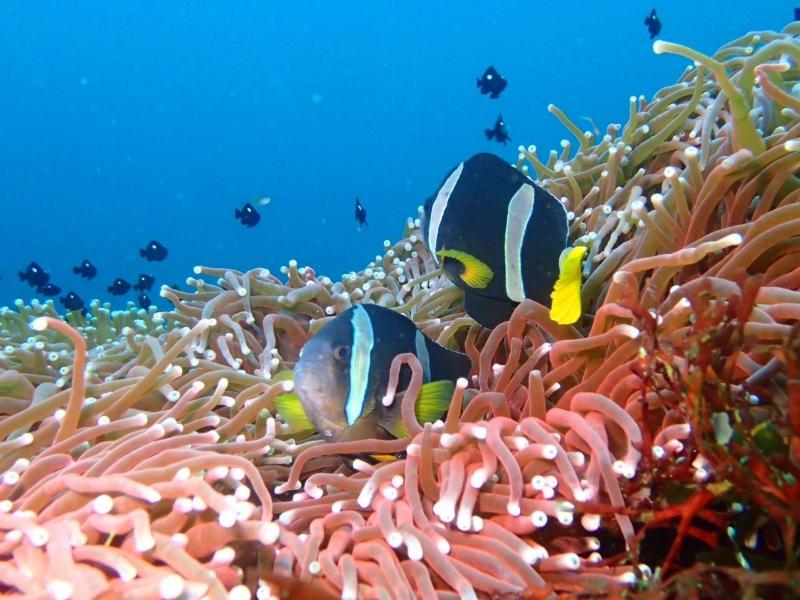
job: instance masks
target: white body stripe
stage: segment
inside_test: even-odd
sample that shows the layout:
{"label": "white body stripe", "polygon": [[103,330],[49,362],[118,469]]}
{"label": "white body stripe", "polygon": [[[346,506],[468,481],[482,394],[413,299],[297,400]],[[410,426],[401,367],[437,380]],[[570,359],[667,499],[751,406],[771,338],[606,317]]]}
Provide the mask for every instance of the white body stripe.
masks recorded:
{"label": "white body stripe", "polygon": [[439,190],[437,196],[432,205],[431,212],[429,216],[428,247],[434,255],[434,259],[438,261],[436,257],[438,236],[439,229],[451,194],[459,179],[464,167],[463,161],[450,175]]}
{"label": "white body stripe", "polygon": [[430,382],[431,378],[430,371],[430,359],[424,335],[420,330],[417,330],[415,337],[415,346],[417,359],[420,361],[423,371],[423,380],[425,383]]}
{"label": "white body stripe", "polygon": [[527,226],[532,214],[534,205],[534,188],[529,184],[523,184],[510,200],[507,211],[507,216],[505,236],[505,285],[507,297],[516,302],[521,302],[526,298],[522,269],[522,247]]}
{"label": "white body stripe", "polygon": [[[564,218],[567,224],[564,242],[565,248],[570,245],[569,232],[569,212],[565,204],[557,200],[556,200],[561,207],[564,214]],[[587,260],[587,269],[589,264]]]}
{"label": "white body stripe", "polygon": [[362,413],[365,404],[370,370],[370,357],[374,342],[374,336],[371,321],[368,313],[362,306],[358,305],[354,309],[352,318],[353,338],[350,360],[350,385],[348,398],[345,407],[346,420],[349,425],[353,425]]}

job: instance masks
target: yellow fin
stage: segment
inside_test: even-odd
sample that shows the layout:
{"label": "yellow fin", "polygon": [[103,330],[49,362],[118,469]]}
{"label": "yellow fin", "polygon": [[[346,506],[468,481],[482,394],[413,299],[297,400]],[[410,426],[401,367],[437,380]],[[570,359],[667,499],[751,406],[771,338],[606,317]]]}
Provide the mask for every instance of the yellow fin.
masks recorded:
{"label": "yellow fin", "polygon": [[377,461],[383,463],[388,462],[392,462],[397,460],[397,456],[393,454],[372,454],[371,457]]}
{"label": "yellow fin", "polygon": [[429,422],[433,422],[442,417],[448,409],[455,389],[454,383],[449,380],[440,380],[424,384],[421,388],[415,407],[415,413],[418,420],[421,424]]}
{"label": "yellow fin", "polygon": [[581,317],[581,299],[580,299],[582,278],[581,273],[581,266],[583,258],[588,249],[584,245],[573,248],[568,248],[563,251],[560,258],[560,272],[551,295],[552,303],[549,317],[558,324],[573,324]]}
{"label": "yellow fin", "polygon": [[275,407],[281,419],[290,426],[293,431],[314,431],[315,427],[304,410],[296,393],[286,393],[275,397]]}
{"label": "yellow fin", "polygon": [[[415,406],[415,414],[420,424],[432,422],[443,417],[449,407],[455,387],[452,381],[446,380],[439,380],[422,385]],[[384,428],[397,438],[403,438],[409,435],[402,418],[399,408],[399,399],[396,399],[398,408],[388,423],[383,424]]]}
{"label": "yellow fin", "polygon": [[273,375],[270,380],[272,382],[290,381],[291,379],[293,382],[293,375],[294,375],[293,371],[289,369],[284,370],[280,371]]}
{"label": "yellow fin", "polygon": [[462,251],[456,250],[449,250],[441,249],[436,255],[442,258],[450,258],[461,263],[464,270],[460,277],[470,288],[481,289],[486,288],[492,279],[494,274],[489,266],[472,255]]}

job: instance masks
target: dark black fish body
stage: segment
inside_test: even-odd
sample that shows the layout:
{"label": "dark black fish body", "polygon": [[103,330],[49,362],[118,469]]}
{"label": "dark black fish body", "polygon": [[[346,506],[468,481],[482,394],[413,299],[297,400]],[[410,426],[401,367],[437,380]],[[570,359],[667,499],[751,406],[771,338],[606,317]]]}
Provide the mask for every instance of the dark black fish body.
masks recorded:
{"label": "dark black fish body", "polygon": [[800,21],[800,8],[794,8],[794,21]]}
{"label": "dark black fish body", "polygon": [[151,291],[155,279],[152,275],[146,274],[140,274],[137,281],[133,286],[134,290],[143,292],[144,291]]}
{"label": "dark black fish body", "polygon": [[131,288],[131,284],[125,280],[121,278],[117,278],[112,285],[107,288],[108,292],[115,296],[123,295],[128,292]]}
{"label": "dark black fish body", "polygon": [[73,273],[80,275],[83,278],[90,280],[97,275],[97,269],[91,262],[86,259],[84,259],[80,265],[73,268]]}
{"label": "dark black fish body", "polygon": [[506,142],[511,140],[506,126],[503,119],[502,114],[499,114],[492,129],[486,129],[485,132],[486,137],[490,140],[494,139],[498,142],[506,144]]}
{"label": "dark black fish body", "polygon": [[148,294],[144,292],[140,292],[137,297],[138,304],[140,308],[147,310],[152,304]]}
{"label": "dark black fish body", "polygon": [[477,86],[480,90],[481,94],[489,94],[490,98],[495,99],[499,97],[501,93],[507,86],[507,82],[497,71],[493,66],[489,66],[485,71],[481,77],[477,79]]}
{"label": "dark black fish body", "polygon": [[423,235],[427,246],[442,264],[448,277],[465,291],[465,309],[470,316],[484,326],[493,327],[506,320],[519,302],[529,298],[548,306],[556,282],[560,280],[560,260],[568,242],[568,216],[564,205],[550,193],[498,156],[486,152],[473,156],[450,171],[435,194],[425,202],[423,216]]}
{"label": "dark black fish body", "polygon": [[84,301],[74,292],[70,291],[66,296],[60,298],[61,303],[67,311],[80,310],[84,312],[86,311]]}
{"label": "dark black fish body", "polygon": [[21,281],[25,281],[32,287],[38,288],[46,285],[49,281],[50,276],[46,271],[35,262],[31,262],[28,266],[25,272],[18,272]]}
{"label": "dark black fish body", "polygon": [[41,294],[47,297],[55,296],[61,292],[61,288],[52,283],[47,283],[47,284],[37,287],[37,293]]}
{"label": "dark black fish body", "polygon": [[239,220],[246,227],[250,228],[256,226],[260,220],[260,215],[256,209],[249,203],[246,203],[241,210],[239,209],[235,209],[235,218]]}
{"label": "dark black fish body", "polygon": [[146,247],[139,250],[140,256],[144,257],[148,261],[161,261],[165,259],[168,253],[168,249],[159,242],[155,240],[151,240]]}
{"label": "dark black fish body", "polygon": [[[437,407],[432,420],[439,417],[447,410],[455,381],[469,374],[471,363],[466,355],[446,349],[427,338],[410,319],[392,310],[375,305],[362,304],[347,310],[327,324],[304,345],[294,373],[296,393],[303,408],[316,429],[328,442],[387,436],[387,431],[397,436],[402,435],[402,420],[400,416],[400,402],[396,398],[389,408],[381,402],[387,392],[390,367],[394,357],[402,353],[414,353],[423,366],[423,378],[428,390]],[[409,385],[411,370],[403,366],[397,391],[401,392]]]}
{"label": "dark black fish body", "polygon": [[661,33],[662,25],[659,19],[656,14],[656,10],[657,9],[653,8],[648,16],[644,19],[644,23],[647,27],[650,35],[650,39],[653,39]]}
{"label": "dark black fish body", "polygon": [[355,205],[355,218],[358,223],[360,227],[363,226],[368,226],[366,219],[367,215],[366,209],[361,205],[359,198],[356,198]]}

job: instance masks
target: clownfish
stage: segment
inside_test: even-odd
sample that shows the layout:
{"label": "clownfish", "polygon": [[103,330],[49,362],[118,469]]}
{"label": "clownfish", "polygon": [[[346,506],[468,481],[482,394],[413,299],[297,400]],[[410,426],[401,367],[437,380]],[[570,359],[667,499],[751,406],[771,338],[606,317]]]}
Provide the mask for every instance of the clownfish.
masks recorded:
{"label": "clownfish", "polygon": [[[401,416],[401,399],[396,396],[390,406],[384,406],[382,401],[388,390],[390,366],[395,355],[412,352],[420,362],[423,372],[423,383],[414,409],[420,423],[438,420],[448,410],[457,379],[469,375],[472,361],[464,354],[447,349],[428,339],[410,319],[400,313],[380,306],[364,304],[351,307],[323,326],[302,348],[299,360],[294,370],[294,392],[281,395],[276,400],[276,408],[280,418],[297,431],[316,431],[327,441],[347,441],[371,438],[404,437],[408,435]],[[411,371],[405,364],[401,369],[397,391],[399,396],[410,383]],[[288,378],[288,373],[275,379]]]}
{"label": "clownfish", "polygon": [[560,324],[572,324],[580,318],[581,264],[587,247],[568,247],[568,216],[564,205],[549,192],[499,157],[489,153],[479,153],[459,164],[447,174],[436,193],[425,202],[422,216],[424,241],[451,281],[465,291],[465,310],[470,317],[486,327],[494,327],[509,318],[517,304],[528,298],[550,307],[550,318]]}

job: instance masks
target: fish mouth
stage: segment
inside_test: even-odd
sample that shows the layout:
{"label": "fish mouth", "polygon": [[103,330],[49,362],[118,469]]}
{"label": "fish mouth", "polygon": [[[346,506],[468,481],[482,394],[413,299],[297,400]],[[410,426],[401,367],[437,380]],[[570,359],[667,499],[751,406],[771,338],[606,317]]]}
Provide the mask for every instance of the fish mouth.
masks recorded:
{"label": "fish mouth", "polygon": [[297,365],[295,372],[295,389],[303,408],[317,430],[326,441],[332,441],[338,438],[347,427],[343,407],[343,399],[337,397],[337,387],[331,373],[324,369],[307,366]]}

